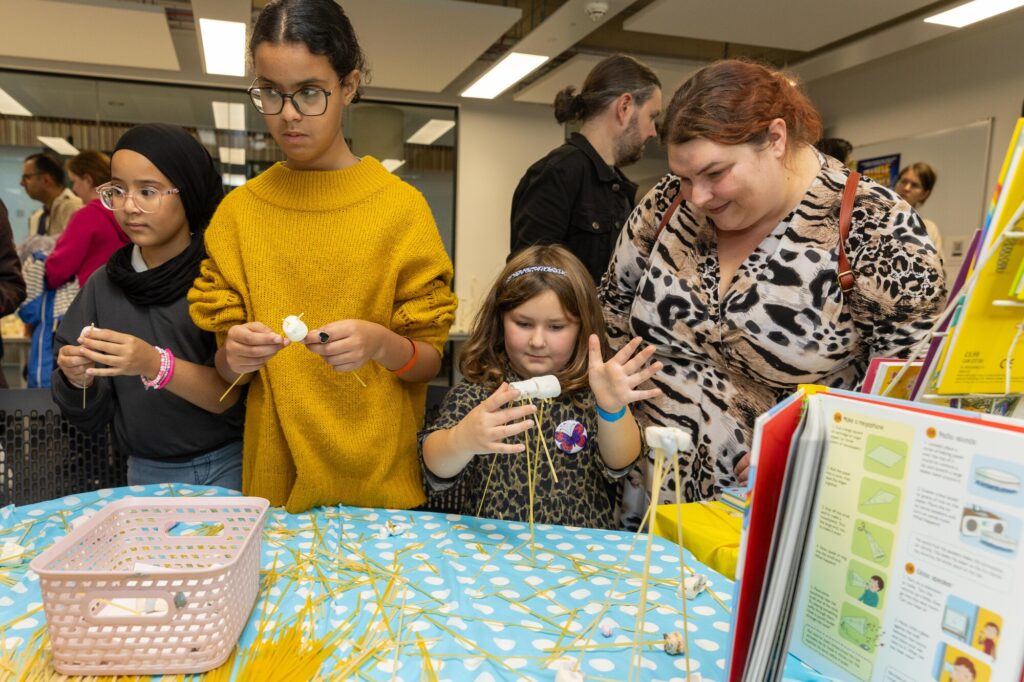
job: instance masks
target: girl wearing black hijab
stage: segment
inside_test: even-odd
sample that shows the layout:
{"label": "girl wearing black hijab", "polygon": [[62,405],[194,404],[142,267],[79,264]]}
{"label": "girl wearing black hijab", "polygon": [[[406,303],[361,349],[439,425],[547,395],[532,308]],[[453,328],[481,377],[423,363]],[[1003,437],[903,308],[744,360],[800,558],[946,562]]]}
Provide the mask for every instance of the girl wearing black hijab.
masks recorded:
{"label": "girl wearing black hijab", "polygon": [[203,233],[223,195],[221,179],[206,149],[181,127],[147,123],[132,128],[121,137],[111,158],[112,181],[96,189],[103,203],[112,212],[132,242],[114,253],[104,269],[97,270],[72,304],[58,330],[55,345],[58,366],[52,381],[54,398],[68,420],[84,431],[95,432],[112,422],[115,447],[128,455],[128,483],[134,485],[173,482],[241,489],[242,393],[231,391],[222,403],[218,399],[228,386],[213,366],[217,347],[214,335],[200,330],[190,321],[186,296],[204,258]]}

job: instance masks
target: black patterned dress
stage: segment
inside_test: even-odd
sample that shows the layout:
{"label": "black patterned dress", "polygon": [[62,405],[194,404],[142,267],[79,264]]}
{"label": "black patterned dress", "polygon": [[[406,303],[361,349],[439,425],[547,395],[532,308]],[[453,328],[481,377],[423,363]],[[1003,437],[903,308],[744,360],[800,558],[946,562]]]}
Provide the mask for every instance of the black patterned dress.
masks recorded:
{"label": "black patterned dress", "polygon": [[[855,289],[844,297],[837,281],[839,204],[849,171],[835,160],[819,155],[822,167],[802,201],[742,263],[721,300],[715,228],[711,220],[683,201],[654,245],[657,227],[679,189],[679,179],[671,174],[662,179],[639,204],[623,230],[600,291],[611,343],[617,349],[635,334],[659,348],[655,357],[666,365],[651,381],[663,391],[662,397],[632,406],[640,425],[676,425],[693,433],[695,448],[683,455],[683,499],[690,501],[713,498],[722,486],[736,485],[734,467],[749,450],[754,419],[805,382],[852,389],[858,387],[871,356],[900,357],[922,338],[944,306],[945,290],[941,260],[919,216],[897,194],[865,178],[859,182],[846,251],[856,275]],[[625,484],[622,520],[626,528],[635,527],[649,502],[648,478],[652,464],[649,452]],[[665,480],[658,501],[671,502],[675,497],[672,481]]]}
{"label": "black patterned dress", "polygon": [[[592,393],[585,391],[547,401],[535,401],[539,414],[533,418],[539,423],[551,456],[558,482],[554,481],[547,458],[537,439],[538,428],[529,430],[530,449],[538,458],[534,506],[534,522],[594,528],[615,528],[615,508],[616,484],[633,466],[618,470],[607,468],[598,449],[598,426]],[[457,490],[446,510],[455,513],[507,520],[527,521],[529,517],[529,489],[527,479],[527,459],[525,453],[477,455],[455,478],[440,479],[423,466],[424,478],[429,500],[435,492]],[[427,423],[419,435],[419,450],[422,463],[423,440],[434,431],[453,428],[473,409],[494,392],[490,387],[463,381],[449,391],[438,415]],[[524,443],[521,434],[505,440],[510,443]],[[519,381],[519,377],[508,375],[508,382]]]}

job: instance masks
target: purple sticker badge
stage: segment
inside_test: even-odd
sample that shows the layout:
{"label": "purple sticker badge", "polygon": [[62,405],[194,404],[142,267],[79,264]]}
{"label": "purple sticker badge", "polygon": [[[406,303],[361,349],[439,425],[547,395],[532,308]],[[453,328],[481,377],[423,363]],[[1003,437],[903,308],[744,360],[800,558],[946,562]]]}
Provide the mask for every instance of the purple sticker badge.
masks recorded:
{"label": "purple sticker badge", "polygon": [[561,450],[569,454],[574,454],[585,448],[587,441],[587,434],[585,428],[580,422],[573,420],[566,420],[557,426],[554,436],[556,443]]}

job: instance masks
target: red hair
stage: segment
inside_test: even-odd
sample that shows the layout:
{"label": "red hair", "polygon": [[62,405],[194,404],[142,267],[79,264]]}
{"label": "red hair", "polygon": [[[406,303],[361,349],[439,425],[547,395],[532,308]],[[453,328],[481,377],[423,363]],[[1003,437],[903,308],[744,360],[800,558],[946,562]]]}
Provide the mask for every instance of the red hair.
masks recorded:
{"label": "red hair", "polygon": [[760,144],[766,141],[768,128],[773,119],[782,119],[787,125],[788,139],[813,145],[821,137],[822,127],[820,114],[797,85],[794,77],[750,61],[733,59],[717,61],[701,69],[678,89],[667,108],[662,135],[663,144],[681,144],[698,137],[722,144],[733,145],[746,143]]}

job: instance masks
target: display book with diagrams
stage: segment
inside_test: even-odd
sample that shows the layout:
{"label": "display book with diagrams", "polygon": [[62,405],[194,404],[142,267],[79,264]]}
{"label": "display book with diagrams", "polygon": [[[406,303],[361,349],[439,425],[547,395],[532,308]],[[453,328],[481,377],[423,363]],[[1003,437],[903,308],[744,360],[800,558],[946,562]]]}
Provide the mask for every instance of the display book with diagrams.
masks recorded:
{"label": "display book with diagrams", "polygon": [[1024,422],[842,391],[800,391],[757,420],[753,445],[751,506],[746,518],[737,578],[729,680],[780,680],[787,653],[799,658],[809,669],[806,678],[895,682],[1020,682],[1024,677],[1024,536]]}

